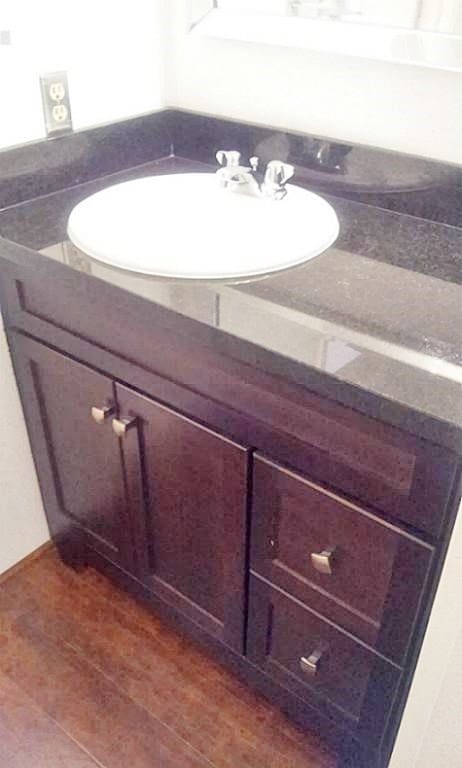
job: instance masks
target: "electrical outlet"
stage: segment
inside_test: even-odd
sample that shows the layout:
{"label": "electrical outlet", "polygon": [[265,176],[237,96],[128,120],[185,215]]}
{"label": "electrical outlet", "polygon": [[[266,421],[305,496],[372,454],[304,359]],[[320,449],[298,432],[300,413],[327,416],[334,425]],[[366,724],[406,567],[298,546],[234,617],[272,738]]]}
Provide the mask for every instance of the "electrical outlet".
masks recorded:
{"label": "electrical outlet", "polygon": [[72,123],[68,85],[66,71],[41,75],[40,81],[45,122],[48,137],[72,131]]}

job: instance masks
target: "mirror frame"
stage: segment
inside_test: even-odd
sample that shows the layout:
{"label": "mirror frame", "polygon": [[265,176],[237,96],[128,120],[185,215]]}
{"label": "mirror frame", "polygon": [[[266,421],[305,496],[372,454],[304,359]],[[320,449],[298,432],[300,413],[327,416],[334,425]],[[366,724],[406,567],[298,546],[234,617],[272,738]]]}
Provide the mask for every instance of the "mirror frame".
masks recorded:
{"label": "mirror frame", "polygon": [[197,26],[201,24],[213,10],[218,10],[218,4],[217,0],[188,0],[188,28],[189,32],[194,31]]}
{"label": "mirror frame", "polygon": [[462,36],[423,30],[410,30],[393,27],[339,22],[332,20],[315,20],[297,17],[265,16],[248,12],[235,12],[219,10],[217,0],[189,0],[189,32],[204,37],[310,50],[333,55],[339,55],[370,60],[376,60],[407,65],[462,73]]}

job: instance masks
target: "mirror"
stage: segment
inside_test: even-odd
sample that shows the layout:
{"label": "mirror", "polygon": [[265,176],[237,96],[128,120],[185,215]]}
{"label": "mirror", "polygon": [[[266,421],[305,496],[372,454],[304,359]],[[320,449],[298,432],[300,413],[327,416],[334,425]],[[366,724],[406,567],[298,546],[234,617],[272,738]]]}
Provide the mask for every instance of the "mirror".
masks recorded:
{"label": "mirror", "polygon": [[225,11],[242,11],[247,12],[253,8],[254,12],[264,15],[295,16],[299,18],[336,20],[346,23],[350,23],[389,26],[407,29],[419,29],[451,34],[462,34],[462,3],[458,0],[244,0],[217,0],[216,7]]}
{"label": "mirror", "polygon": [[462,71],[462,0],[214,0],[190,0],[195,14],[195,30],[204,35],[310,49],[315,50],[457,71]]}

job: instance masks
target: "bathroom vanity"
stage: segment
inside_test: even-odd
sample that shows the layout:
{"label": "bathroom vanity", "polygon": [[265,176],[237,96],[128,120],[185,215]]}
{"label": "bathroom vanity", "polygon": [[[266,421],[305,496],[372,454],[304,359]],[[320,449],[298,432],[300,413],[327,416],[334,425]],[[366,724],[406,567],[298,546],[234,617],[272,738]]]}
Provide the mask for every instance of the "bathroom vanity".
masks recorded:
{"label": "bathroom vanity", "polygon": [[[144,175],[213,170],[203,161],[224,143],[252,145],[257,129],[170,112],[131,122],[125,130],[157,137],[157,145],[146,148],[148,158],[134,156],[119,127],[87,133],[87,145],[98,131],[106,130],[106,155],[96,167],[78,160],[79,178],[38,175],[42,187],[8,202],[0,217],[0,277],[1,305],[51,533],[64,560],[74,567],[95,566],[198,641],[302,725],[317,730],[338,747],[343,768],[385,768],[402,713],[460,499],[462,412],[460,345],[462,229],[357,202],[368,190],[347,190],[329,199],[342,223],[338,247],[289,272],[245,284],[183,283],[130,275],[92,261],[65,240],[66,219],[76,202],[113,182]],[[128,153],[119,168],[111,167],[120,140]],[[416,198],[428,207],[431,182],[417,189]],[[166,143],[174,143],[176,156],[164,157]],[[388,195],[394,208],[401,192],[395,187]],[[402,196],[409,207],[409,184]]]}

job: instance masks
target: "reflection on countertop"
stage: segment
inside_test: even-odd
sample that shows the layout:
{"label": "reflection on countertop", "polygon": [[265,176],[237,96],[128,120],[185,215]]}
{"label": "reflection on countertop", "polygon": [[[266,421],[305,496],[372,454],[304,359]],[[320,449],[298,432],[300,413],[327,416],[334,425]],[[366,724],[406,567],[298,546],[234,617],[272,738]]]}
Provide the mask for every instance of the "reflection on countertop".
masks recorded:
{"label": "reflection on countertop", "polygon": [[227,332],[289,358],[413,407],[418,399],[425,411],[440,418],[453,419],[462,395],[462,286],[378,262],[333,248],[323,255],[301,267],[261,279],[239,283],[171,281],[131,274],[115,269],[91,259],[67,240],[42,250],[45,255],[106,281],[186,316]]}

